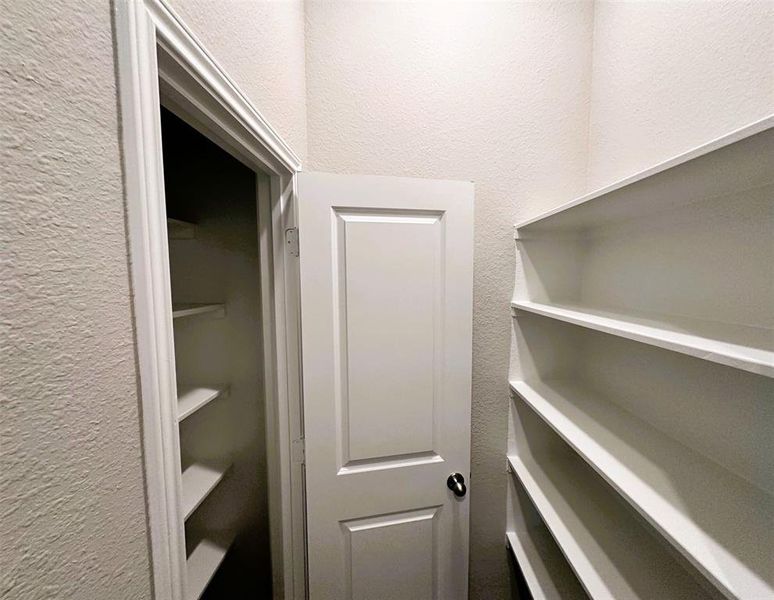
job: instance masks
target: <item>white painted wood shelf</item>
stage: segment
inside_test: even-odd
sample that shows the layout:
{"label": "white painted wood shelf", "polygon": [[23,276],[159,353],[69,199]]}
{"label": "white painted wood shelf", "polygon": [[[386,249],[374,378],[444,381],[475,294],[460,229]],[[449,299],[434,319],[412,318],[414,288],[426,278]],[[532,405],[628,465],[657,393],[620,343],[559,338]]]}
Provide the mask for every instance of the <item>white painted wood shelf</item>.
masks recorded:
{"label": "white painted wood shelf", "polygon": [[516,224],[517,239],[547,232],[568,231],[581,231],[618,221],[673,209],[707,199],[720,197],[732,193],[759,188],[774,183],[774,170],[771,165],[771,158],[774,154],[774,116],[769,116],[603,188],[580,197],[535,217]]}
{"label": "white painted wood shelf", "polygon": [[187,303],[173,304],[173,318],[176,319],[200,315],[207,315],[214,318],[221,318],[225,316],[225,304]]}
{"label": "white painted wood shelf", "polygon": [[200,386],[184,385],[178,385],[178,422],[182,421],[217,398],[221,398],[227,396],[229,390],[228,386]]}
{"label": "white painted wood shelf", "polygon": [[774,536],[774,498],[763,490],[737,476],[706,457],[672,439],[596,393],[574,382],[559,381],[528,384],[522,381],[512,381],[511,389],[535,412],[628,501],[710,581],[730,598],[774,598],[774,554],[770,551]]}
{"label": "white painted wood shelf", "polygon": [[533,600],[584,600],[588,598],[548,530],[543,525],[522,531],[506,531],[506,543],[522,573],[532,596]]}
{"label": "white painted wood shelf", "polygon": [[584,468],[580,458],[558,454],[543,456],[539,464],[532,456],[522,457],[513,454],[508,457],[510,465],[585,589],[592,598],[600,600],[620,599],[637,600],[697,599],[712,597],[689,573],[678,564],[668,550],[601,480]]}
{"label": "white painted wood shelf", "polygon": [[174,240],[188,240],[196,238],[196,225],[192,223],[171,218],[167,218],[167,222],[168,238]]}
{"label": "white painted wood shelf", "polygon": [[222,480],[232,463],[226,461],[196,462],[188,467],[182,472],[182,485],[183,497],[182,506],[185,519],[189,518],[193,513]]}
{"label": "white painted wood shelf", "polygon": [[[513,302],[515,367],[509,416],[508,460],[516,476],[508,491],[508,528],[516,537],[524,527],[542,519],[587,593],[595,599],[725,598],[739,600],[774,600],[774,473],[770,456],[774,437],[774,317],[770,267],[774,259],[774,167],[774,114],[515,225],[517,287]],[[563,568],[536,542],[513,551],[540,590],[533,564],[542,564],[549,571]]]}
{"label": "white painted wood shelf", "polygon": [[517,311],[524,311],[605,333],[648,344],[687,355],[769,377],[774,377],[774,330],[667,315],[629,311],[625,313],[591,308],[575,305],[525,301],[512,301],[512,308]]}
{"label": "white painted wood shelf", "polygon": [[187,585],[186,596],[187,600],[198,600],[203,594],[207,586],[223,561],[233,541],[233,535],[221,541],[216,541],[212,539],[204,539],[199,542],[187,560],[186,566],[187,574]]}
{"label": "white painted wood shelf", "polygon": [[[159,194],[152,194],[151,204],[141,211],[153,221],[149,230],[143,226],[140,241],[151,241],[141,274],[153,273],[153,327],[146,338],[152,346],[145,354],[151,384],[160,390],[148,413],[162,419],[151,428],[151,441],[159,448],[147,480],[158,485],[160,531],[154,559],[161,577],[158,595],[179,600],[220,597],[234,590],[255,590],[258,596],[270,596],[272,581],[263,575],[270,572],[276,583],[288,575],[276,566],[284,561],[268,551],[269,542],[287,556],[288,548],[275,542],[286,533],[273,526],[286,506],[271,512],[272,528],[257,531],[253,525],[265,517],[266,497],[275,473],[263,476],[255,470],[256,453],[265,453],[268,434],[261,418],[266,381],[277,375],[266,342],[272,341],[274,294],[269,285],[275,264],[272,244],[263,242],[277,220],[269,202],[256,203],[256,193],[271,192],[255,174],[263,172],[263,145],[254,135],[247,153],[257,161],[242,161],[193,124],[197,112],[184,107],[198,98],[213,109],[202,89],[189,86],[191,71],[179,78],[180,64],[161,51],[157,70],[167,76],[155,101],[163,103],[152,119],[160,130],[164,153],[154,174],[160,177]],[[191,157],[207,156],[192,170]],[[186,88],[189,92],[181,105],[180,94]]]}

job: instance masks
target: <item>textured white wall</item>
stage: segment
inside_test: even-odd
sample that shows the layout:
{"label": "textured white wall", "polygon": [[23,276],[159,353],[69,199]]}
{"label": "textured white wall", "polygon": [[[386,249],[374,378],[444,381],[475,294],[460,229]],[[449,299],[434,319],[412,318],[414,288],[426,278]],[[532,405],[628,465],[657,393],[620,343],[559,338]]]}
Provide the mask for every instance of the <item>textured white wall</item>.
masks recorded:
{"label": "textured white wall", "polygon": [[149,598],[150,579],[133,330],[131,313],[110,6],[107,2],[74,3],[67,0],[24,2],[10,0],[2,2],[2,80],[1,89],[2,120],[0,245],[2,249],[0,367],[2,374],[2,461],[0,468],[0,597],[18,599]]}
{"label": "textured white wall", "polygon": [[584,2],[462,2],[375,3],[310,1],[306,4],[307,100],[309,155],[307,170],[414,176],[471,180],[476,184],[471,513],[471,598],[510,598],[504,541],[506,473],[505,464],[508,394],[508,364],[511,323],[509,308],[514,276],[513,222],[578,194],[584,184],[592,5]]}
{"label": "textured white wall", "polygon": [[[142,599],[151,597],[151,589],[134,344],[131,309],[110,2],[32,1],[0,0],[0,80],[2,150],[0,156],[0,246],[2,250],[0,368],[2,375],[2,462],[0,469],[0,596],[18,599]],[[180,0],[173,3],[218,60],[300,156],[306,151],[303,7],[301,1],[275,3]]]}
{"label": "textured white wall", "polygon": [[168,0],[170,4],[233,80],[296,153],[305,162],[307,146],[305,81],[304,12],[303,0],[228,0]]}
{"label": "textured white wall", "polygon": [[589,135],[589,187],[594,188],[642,169],[774,112],[774,2],[767,0],[748,1],[721,1],[637,2],[597,1],[595,11],[593,65]]}

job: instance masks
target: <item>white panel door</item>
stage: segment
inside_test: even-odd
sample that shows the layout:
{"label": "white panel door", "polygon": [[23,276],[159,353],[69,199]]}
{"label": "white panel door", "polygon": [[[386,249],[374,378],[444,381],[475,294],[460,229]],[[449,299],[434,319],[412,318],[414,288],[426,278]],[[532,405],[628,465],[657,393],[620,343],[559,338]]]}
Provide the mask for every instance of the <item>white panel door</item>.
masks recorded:
{"label": "white panel door", "polygon": [[299,175],[299,214],[309,582],[310,599],[405,600],[451,600],[467,598],[468,552],[468,495],[457,496],[446,484],[450,474],[459,473],[468,485],[470,460],[473,189],[472,183],[385,177],[303,173]]}

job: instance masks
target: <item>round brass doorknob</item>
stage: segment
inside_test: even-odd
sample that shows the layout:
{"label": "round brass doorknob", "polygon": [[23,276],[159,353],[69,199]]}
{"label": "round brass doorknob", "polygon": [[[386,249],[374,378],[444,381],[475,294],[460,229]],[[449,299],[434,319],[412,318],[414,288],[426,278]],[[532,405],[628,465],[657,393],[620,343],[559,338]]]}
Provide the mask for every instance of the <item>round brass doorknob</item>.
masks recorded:
{"label": "round brass doorknob", "polygon": [[461,473],[453,473],[448,477],[447,482],[447,486],[456,496],[460,498],[464,497],[466,493],[466,489],[464,477]]}

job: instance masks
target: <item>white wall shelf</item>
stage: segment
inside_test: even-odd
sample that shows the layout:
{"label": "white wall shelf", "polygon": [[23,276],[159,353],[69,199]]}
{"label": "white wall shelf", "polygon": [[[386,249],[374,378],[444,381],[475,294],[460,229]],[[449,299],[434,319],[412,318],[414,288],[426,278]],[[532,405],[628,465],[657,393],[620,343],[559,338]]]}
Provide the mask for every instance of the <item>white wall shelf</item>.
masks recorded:
{"label": "white wall shelf", "polygon": [[182,505],[185,518],[187,520],[221,481],[232,464],[220,460],[219,462],[200,462],[192,464],[182,472],[182,484],[183,498]]}
{"label": "white wall shelf", "polygon": [[216,386],[212,387],[202,386],[178,385],[178,421],[182,421],[189,416],[212,401],[220,397],[224,397],[228,395],[228,386]]}
{"label": "white wall shelf", "polygon": [[506,532],[506,544],[520,568],[531,594],[533,600],[583,600],[588,598],[551,535],[544,526],[537,526],[521,532],[510,531]]}
{"label": "white wall shelf", "polygon": [[[774,599],[774,472],[770,458],[774,436],[774,294],[770,267],[774,260],[774,167],[774,114],[516,225],[516,289],[511,305],[514,327],[508,457],[521,485],[509,487],[508,529],[518,534],[521,526],[534,524],[536,508],[587,592],[594,598],[724,598],[740,600]],[[543,556],[543,564],[562,569]],[[535,563],[527,555],[518,562]]]}
{"label": "white wall shelf", "polygon": [[513,301],[512,308],[640,342],[769,377],[774,377],[774,330],[674,316],[630,311],[623,313],[571,305],[525,301]]}
{"label": "white wall shelf", "polygon": [[774,498],[754,485],[738,477],[707,458],[670,438],[626,411],[575,382],[549,382],[532,384],[514,380],[510,387],[525,402],[716,586],[729,598],[757,598],[774,597],[774,556],[769,549],[774,537]]}
{"label": "white wall shelf", "polygon": [[173,318],[177,319],[187,317],[202,315],[207,315],[214,318],[221,318],[225,316],[225,304],[217,304],[177,303],[173,305]]}
{"label": "white wall shelf", "polygon": [[771,167],[771,158],[774,153],[774,116],[770,116],[605,187],[580,197],[545,213],[516,224],[517,238],[550,231],[580,231],[629,218],[645,216],[649,214],[736,192],[758,188],[774,183],[774,171]]}
{"label": "white wall shelf", "polygon": [[201,596],[225,557],[233,541],[233,537],[229,537],[223,541],[215,541],[211,539],[204,539],[199,542],[187,560],[187,587],[186,596],[187,600],[198,600]]}
{"label": "white wall shelf", "polygon": [[196,225],[188,222],[170,218],[168,218],[167,223],[168,235],[169,239],[178,240],[188,240],[196,238]]}
{"label": "white wall shelf", "polygon": [[704,598],[711,597],[686,570],[676,563],[672,556],[618,500],[612,490],[606,490],[603,482],[578,466],[577,460],[557,454],[544,456],[539,464],[532,456],[521,457],[514,454],[508,457],[509,463],[587,592],[593,599],[608,600],[612,598],[632,600]]}

